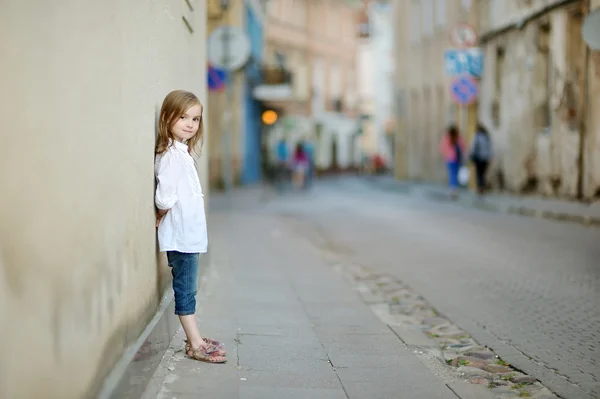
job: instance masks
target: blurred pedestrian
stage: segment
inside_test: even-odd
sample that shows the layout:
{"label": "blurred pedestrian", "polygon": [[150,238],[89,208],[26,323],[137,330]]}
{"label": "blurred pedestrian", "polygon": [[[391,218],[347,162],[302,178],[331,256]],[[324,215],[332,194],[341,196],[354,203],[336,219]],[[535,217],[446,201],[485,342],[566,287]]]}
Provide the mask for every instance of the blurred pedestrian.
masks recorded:
{"label": "blurred pedestrian", "polygon": [[306,188],[312,186],[315,170],[314,147],[310,140],[304,140],[303,144],[303,148],[306,155],[308,165],[306,175]]}
{"label": "blurred pedestrian", "polygon": [[293,159],[293,177],[294,183],[297,188],[303,188],[305,181],[305,175],[307,172],[309,164],[307,156],[302,143],[297,143]]}
{"label": "blurred pedestrian", "polygon": [[155,204],[158,210],[156,223],[160,251],[167,254],[168,263],[171,268],[175,303],[175,313],[179,318],[186,335],[185,346],[186,355],[192,359],[212,363],[226,363],[225,352],[221,343],[209,338],[204,338],[200,335],[195,315],[199,260],[200,254],[207,252],[207,225],[202,190],[191,153],[202,142],[203,136],[202,120],[203,106],[195,95],[189,92],[178,90],[168,94],[161,107],[158,136],[155,151],[155,171],[157,182],[155,197]]}
{"label": "blurred pedestrian", "polygon": [[477,130],[470,146],[470,159],[473,163],[476,169],[477,187],[479,194],[482,195],[485,191],[487,185],[486,182],[486,173],[493,155],[491,138],[488,131],[482,124],[478,124]]}
{"label": "blurred pedestrian", "polygon": [[459,183],[458,174],[463,162],[465,147],[464,141],[455,125],[450,125],[442,139],[440,145],[441,153],[446,163],[448,176],[448,181],[451,192],[451,196],[455,199],[458,195]]}
{"label": "blurred pedestrian", "polygon": [[288,165],[289,161],[288,146],[286,140],[282,137],[278,142],[275,149],[276,154],[275,177],[275,184],[277,189],[280,194],[283,190],[288,173]]}

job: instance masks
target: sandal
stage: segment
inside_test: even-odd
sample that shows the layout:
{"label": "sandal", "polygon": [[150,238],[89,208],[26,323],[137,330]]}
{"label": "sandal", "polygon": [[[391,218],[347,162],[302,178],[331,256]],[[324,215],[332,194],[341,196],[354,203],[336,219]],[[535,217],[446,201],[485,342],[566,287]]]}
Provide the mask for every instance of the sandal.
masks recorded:
{"label": "sandal", "polygon": [[209,352],[203,347],[196,349],[192,349],[191,347],[186,353],[189,358],[200,361],[210,363],[226,363],[227,359],[223,356],[220,355],[216,352]]}
{"label": "sandal", "polygon": [[[206,352],[210,354],[215,353],[221,356],[225,356],[228,352],[221,346],[223,345],[219,346],[212,343],[214,342],[218,342],[218,341],[207,339],[205,337],[204,341],[206,344],[205,348]],[[192,348],[191,349],[191,344],[186,340],[184,340],[186,353],[190,351]]]}
{"label": "sandal", "polygon": [[227,351],[224,346],[224,344],[219,341],[209,338],[203,338],[204,342],[205,342],[209,345],[215,346],[219,351],[223,355],[227,353]]}

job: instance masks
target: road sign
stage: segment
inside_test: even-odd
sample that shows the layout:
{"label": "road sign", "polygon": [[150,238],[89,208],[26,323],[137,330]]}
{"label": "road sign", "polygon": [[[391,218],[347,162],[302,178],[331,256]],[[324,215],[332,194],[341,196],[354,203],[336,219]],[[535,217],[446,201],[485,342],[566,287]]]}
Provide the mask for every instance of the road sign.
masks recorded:
{"label": "road sign", "polygon": [[476,77],[481,77],[483,70],[483,53],[480,48],[474,47],[475,48],[463,49],[454,49],[446,50],[444,54],[445,67],[446,73],[450,76],[455,76],[465,74],[469,74]]}
{"label": "road sign", "polygon": [[471,76],[467,75],[457,77],[451,84],[450,91],[452,97],[454,101],[461,105],[470,105],[477,99],[478,95],[478,84],[476,80]]}
{"label": "road sign", "polygon": [[240,68],[246,63],[250,56],[251,46],[247,36],[242,29],[230,26],[222,26],[212,31],[208,38],[207,51],[207,55],[209,60],[212,65],[223,68],[230,71],[236,70]]}
{"label": "road sign", "polygon": [[476,46],[478,38],[474,27],[469,24],[465,23],[459,23],[452,28],[449,33],[451,42],[453,46],[460,48],[467,48]]}
{"label": "road sign", "polygon": [[227,79],[227,72],[223,69],[219,68],[209,65],[207,73],[208,82],[208,86],[210,91],[222,91],[226,87]]}

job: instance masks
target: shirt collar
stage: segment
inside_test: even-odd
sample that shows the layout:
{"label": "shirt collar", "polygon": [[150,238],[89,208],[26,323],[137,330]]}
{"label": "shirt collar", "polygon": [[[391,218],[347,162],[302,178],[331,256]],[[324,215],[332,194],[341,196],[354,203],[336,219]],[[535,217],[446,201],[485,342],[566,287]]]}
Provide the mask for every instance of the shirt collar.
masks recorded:
{"label": "shirt collar", "polygon": [[188,146],[185,144],[175,140],[170,139],[170,145],[174,145],[175,148],[178,149],[182,150],[186,152],[188,151]]}

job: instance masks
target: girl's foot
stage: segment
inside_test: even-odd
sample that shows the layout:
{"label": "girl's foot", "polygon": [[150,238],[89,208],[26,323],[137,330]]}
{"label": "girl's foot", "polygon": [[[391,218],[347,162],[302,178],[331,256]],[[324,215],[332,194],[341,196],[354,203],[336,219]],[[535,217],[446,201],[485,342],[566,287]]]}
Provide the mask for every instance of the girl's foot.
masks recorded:
{"label": "girl's foot", "polygon": [[[218,341],[209,339],[205,337],[203,340],[205,344],[204,346],[205,350],[209,353],[216,353],[221,356],[225,356],[227,353],[223,346],[223,344]],[[184,340],[186,353],[191,350],[191,344],[188,340]]]}
{"label": "girl's foot", "polygon": [[224,344],[219,341],[209,338],[205,337],[204,339],[203,337],[204,342],[208,345],[211,345],[217,348],[219,352],[223,355],[226,355],[227,351],[224,346]]}
{"label": "girl's foot", "polygon": [[226,363],[227,359],[223,356],[218,354],[218,352],[208,352],[206,348],[202,346],[196,349],[192,349],[190,345],[189,351],[186,344],[186,355],[192,359],[204,362],[211,363]]}

